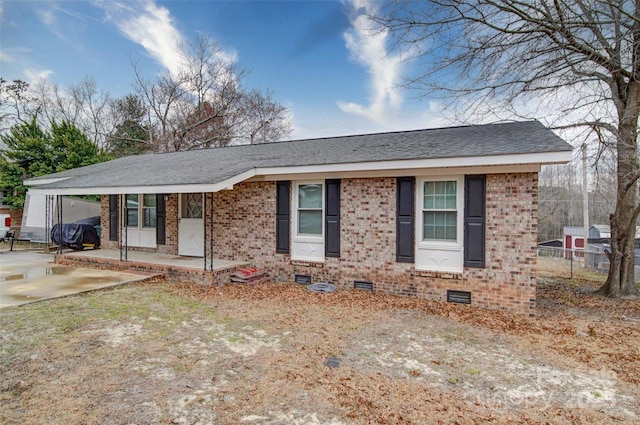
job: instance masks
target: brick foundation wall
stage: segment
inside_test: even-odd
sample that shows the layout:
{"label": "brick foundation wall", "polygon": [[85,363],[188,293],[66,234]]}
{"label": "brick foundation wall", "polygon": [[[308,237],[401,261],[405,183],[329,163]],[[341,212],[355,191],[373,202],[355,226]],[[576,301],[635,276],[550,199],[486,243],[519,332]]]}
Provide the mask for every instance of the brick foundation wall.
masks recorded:
{"label": "brick foundation wall", "polygon": [[248,263],[226,268],[221,270],[209,271],[151,263],[131,261],[124,262],[110,259],[68,254],[55,254],[53,263],[76,267],[86,267],[107,270],[114,270],[126,272],[140,273],[147,274],[151,276],[162,276],[169,280],[185,280],[196,283],[203,284],[223,285],[229,283],[231,274],[240,269],[247,267]]}
{"label": "brick foundation wall", "polygon": [[504,310],[530,315],[535,314],[535,273],[538,197],[537,199],[537,173],[487,175],[486,268],[465,268],[462,273],[427,272],[415,270],[414,265],[395,262],[396,224],[396,178],[343,179],[341,187],[341,258],[326,258],[324,264],[291,260],[289,255],[275,254],[275,182],[246,183],[235,185],[234,190],[215,193],[214,224],[214,254],[216,258],[248,261],[257,266],[268,270],[274,279],[292,281],[295,274],[309,274],[314,281],[328,281],[345,288],[352,288],[354,279],[374,282],[374,291],[392,294],[421,297],[445,301],[447,290],[471,291],[472,305],[491,309]]}

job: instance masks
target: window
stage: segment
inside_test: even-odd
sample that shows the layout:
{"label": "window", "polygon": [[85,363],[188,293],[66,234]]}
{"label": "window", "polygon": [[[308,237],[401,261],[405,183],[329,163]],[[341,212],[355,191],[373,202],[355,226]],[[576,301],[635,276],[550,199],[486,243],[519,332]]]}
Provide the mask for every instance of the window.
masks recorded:
{"label": "window", "polygon": [[398,177],[396,196],[397,217],[396,226],[396,262],[414,263],[417,270],[438,271],[461,273],[464,267],[484,268],[485,261],[486,175],[477,175],[455,176],[440,178],[428,178]]}
{"label": "window", "polygon": [[291,258],[295,260],[323,262],[325,258],[325,181],[297,182],[292,189],[291,222]]}
{"label": "window", "polygon": [[298,186],[298,204],[297,219],[298,224],[297,235],[310,235],[323,236],[323,188],[322,184],[302,184]]}
{"label": "window", "polygon": [[143,197],[143,227],[147,227],[156,228],[156,194],[144,194]]}
{"label": "window", "polygon": [[[277,252],[286,252],[291,234],[290,254],[293,260],[324,262],[326,257],[340,258],[340,205],[341,179],[328,179],[328,180],[299,182],[294,183],[291,193],[291,203],[289,207],[289,184],[278,184],[277,217],[276,228],[278,233],[277,240]],[[283,231],[283,225],[288,225],[290,220],[290,232]],[[290,210],[290,214],[285,213]]]}
{"label": "window", "polygon": [[463,267],[464,191],[464,176],[434,178],[430,177],[418,179],[416,183],[415,204],[416,223],[415,228],[415,268],[421,270],[456,272],[461,272]]}
{"label": "window", "polygon": [[423,229],[422,240],[425,241],[433,240],[438,241],[457,241],[457,181],[425,181],[423,191],[424,192],[422,213],[423,217]]}
{"label": "window", "polygon": [[[137,228],[141,227],[146,228],[156,228],[156,194],[126,194],[126,220],[127,226]],[[142,216],[142,222],[140,219]]]}
{"label": "window", "polygon": [[195,218],[199,219],[203,217],[203,197],[202,193],[185,193],[181,195],[181,218]]}
{"label": "window", "polygon": [[139,210],[139,194],[126,194],[126,213],[127,221],[126,223],[128,227],[138,227],[139,223],[138,224]]}

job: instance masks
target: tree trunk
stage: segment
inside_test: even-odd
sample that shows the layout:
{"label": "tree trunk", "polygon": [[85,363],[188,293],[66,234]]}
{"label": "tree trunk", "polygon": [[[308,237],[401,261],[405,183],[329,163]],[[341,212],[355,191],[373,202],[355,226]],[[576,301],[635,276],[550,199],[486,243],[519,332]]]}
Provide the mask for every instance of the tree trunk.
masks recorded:
{"label": "tree trunk", "polygon": [[[622,202],[618,202],[618,207],[615,213],[611,215],[611,252],[606,254],[609,258],[610,264],[609,272],[606,283],[597,291],[605,296],[614,297],[640,295],[635,281],[635,276],[634,272],[635,264],[634,246],[635,240],[635,224],[636,220],[633,213],[635,208],[635,203],[631,203],[626,200]],[[638,185],[634,185],[635,190]]]}
{"label": "tree trunk", "polygon": [[618,109],[619,119],[617,147],[617,197],[615,213],[610,216],[611,234],[611,252],[607,254],[610,264],[607,282],[597,291],[605,296],[614,297],[640,295],[638,288],[635,282],[635,258],[634,251],[635,245],[636,223],[640,209],[638,205],[638,177],[640,173],[640,165],[638,161],[637,128],[640,98],[640,82],[631,82],[624,103],[626,107]]}

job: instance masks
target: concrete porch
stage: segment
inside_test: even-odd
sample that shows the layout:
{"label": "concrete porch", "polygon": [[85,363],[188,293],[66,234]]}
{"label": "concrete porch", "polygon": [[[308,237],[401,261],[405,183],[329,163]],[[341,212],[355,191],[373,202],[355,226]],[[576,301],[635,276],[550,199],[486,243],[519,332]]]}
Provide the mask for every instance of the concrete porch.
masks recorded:
{"label": "concrete porch", "polygon": [[175,255],[136,251],[127,251],[127,261],[120,261],[120,250],[98,249],[97,250],[75,251],[55,255],[54,263],[66,265],[113,270],[142,272],[153,275],[161,275],[170,280],[183,280],[206,284],[223,284],[230,283],[230,275],[239,269],[247,267],[251,264],[247,262],[214,259],[204,271],[204,258],[186,257]]}

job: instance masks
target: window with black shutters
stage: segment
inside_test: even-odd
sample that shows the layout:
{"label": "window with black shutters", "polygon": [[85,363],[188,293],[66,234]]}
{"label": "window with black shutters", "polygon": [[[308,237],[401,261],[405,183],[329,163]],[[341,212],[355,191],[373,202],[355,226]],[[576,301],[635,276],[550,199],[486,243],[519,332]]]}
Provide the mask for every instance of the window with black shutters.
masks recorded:
{"label": "window with black shutters", "polygon": [[[340,257],[340,201],[341,181],[337,179],[326,179],[328,180],[296,181],[291,186],[291,215],[290,219],[291,241],[290,253],[293,260],[323,262],[326,257]],[[284,225],[284,211],[281,211]]]}

